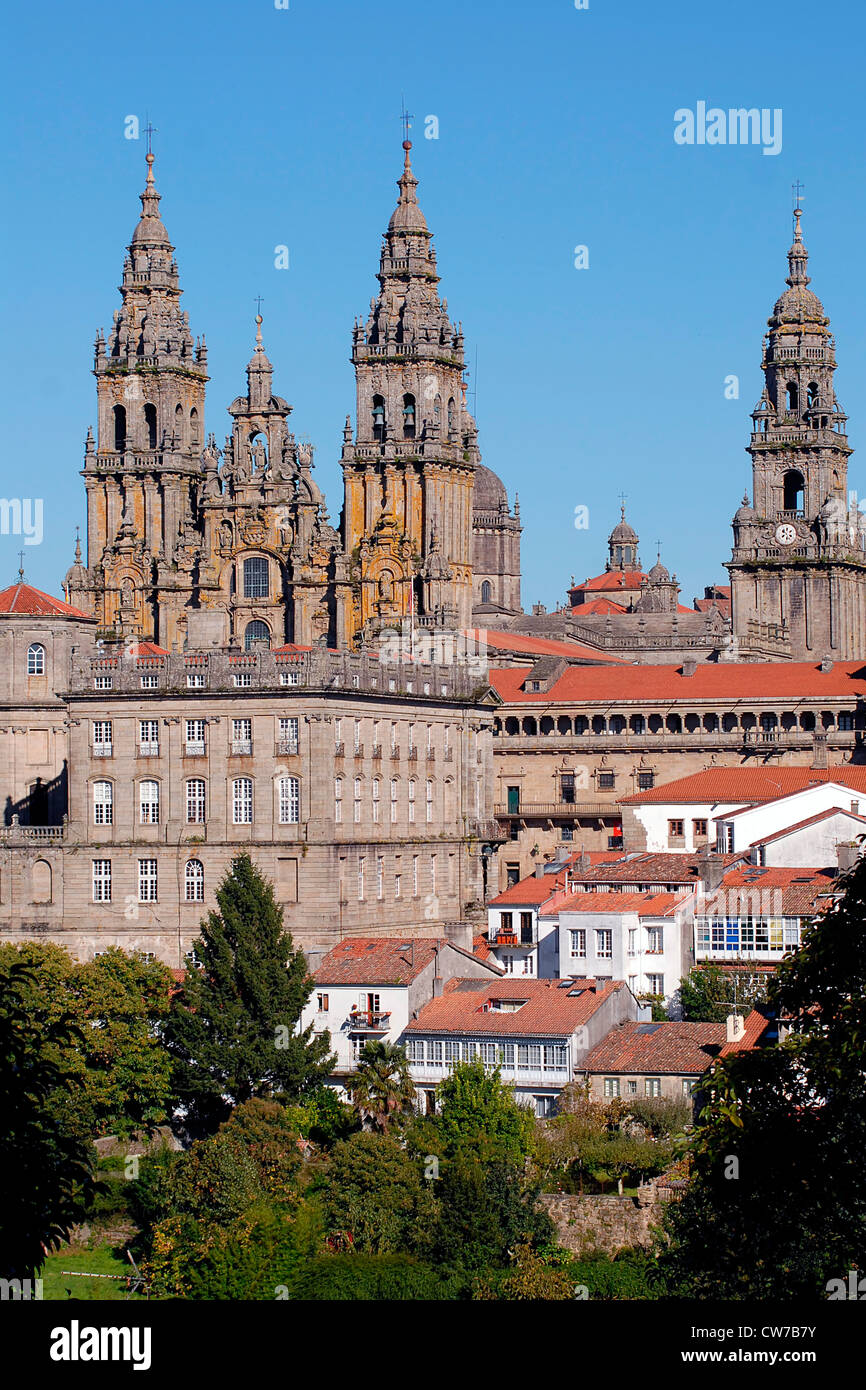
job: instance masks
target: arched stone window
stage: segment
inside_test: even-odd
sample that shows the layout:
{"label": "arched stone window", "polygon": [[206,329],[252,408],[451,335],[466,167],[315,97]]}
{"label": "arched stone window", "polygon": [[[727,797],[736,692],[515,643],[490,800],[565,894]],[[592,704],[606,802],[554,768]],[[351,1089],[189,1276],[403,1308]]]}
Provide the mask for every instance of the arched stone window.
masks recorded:
{"label": "arched stone window", "polygon": [[269,596],[269,566],[267,558],[259,556],[252,556],[243,561],[243,592],[245,598],[265,598]]}
{"label": "arched stone window", "polygon": [[435,397],[433,407],[433,418],[434,424],[438,427],[441,423],[441,396],[437,394]]}
{"label": "arched stone window", "polygon": [[405,394],[403,398],[403,435],[404,439],[414,439],[416,434],[416,404],[414,395],[409,394]]}
{"label": "arched stone window", "polygon": [[449,398],[447,410],[447,418],[448,434],[449,438],[453,435],[456,424],[456,418],[455,403],[453,398]]}
{"label": "arched stone window", "polygon": [[126,409],[121,405],[116,405],[113,409],[114,441],[114,450],[118,452],[124,452],[126,448],[126,437],[127,433],[126,416]]}
{"label": "arched stone window", "polygon": [[154,450],[157,446],[157,413],[156,406],[152,403],[146,403],[144,407],[144,413],[145,425],[147,433],[147,447]]}
{"label": "arched stone window", "polygon": [[33,864],[32,875],[32,902],[37,903],[50,903],[52,899],[52,870],[50,865],[47,861],[40,859]]}
{"label": "arched stone window", "polygon": [[804,482],[803,475],[797,470],[790,470],[784,475],[783,484],[783,507],[785,511],[802,511],[804,507]]}
{"label": "arched stone window", "polygon": [[45,661],[45,649],[40,643],[34,643],[29,646],[27,654],[27,676],[41,676],[45,675],[46,664]]}
{"label": "arched stone window", "polygon": [[382,395],[373,395],[372,410],[373,438],[378,441],[384,440],[385,430],[385,403]]}
{"label": "arched stone window", "polygon": [[786,386],[787,408],[789,412],[797,412],[799,405],[799,391],[796,382],[788,382]]}
{"label": "arched stone window", "polygon": [[526,717],[523,721],[523,734],[530,736],[537,736],[537,723],[535,717]]}
{"label": "arched stone window", "polygon": [[140,783],[139,794],[139,818],[141,824],[159,824],[159,783],[154,780],[145,780]]}
{"label": "arched stone window", "polygon": [[559,716],[557,720],[557,730],[562,735],[567,735],[571,734],[572,728],[571,719],[566,716]]}
{"label": "arched stone window", "polygon": [[111,825],[113,820],[113,784],[106,780],[100,780],[93,783],[93,820],[95,825]]}
{"label": "arched stone window", "polygon": [[254,620],[247,624],[244,635],[245,650],[249,651],[259,644],[270,646],[271,633],[268,625],[260,620]]}
{"label": "arched stone window", "polygon": [[200,443],[199,418],[197,409],[193,407],[190,412],[190,437],[192,445],[196,445]]}
{"label": "arched stone window", "polygon": [[488,604],[491,602],[492,588],[490,581],[486,580],[481,583],[481,604]]}
{"label": "arched stone window", "polygon": [[189,859],[185,867],[185,901],[190,902],[204,902],[204,867],[199,859]]}
{"label": "arched stone window", "polygon": [[299,778],[290,776],[285,776],[278,779],[279,824],[297,824],[299,820]]}

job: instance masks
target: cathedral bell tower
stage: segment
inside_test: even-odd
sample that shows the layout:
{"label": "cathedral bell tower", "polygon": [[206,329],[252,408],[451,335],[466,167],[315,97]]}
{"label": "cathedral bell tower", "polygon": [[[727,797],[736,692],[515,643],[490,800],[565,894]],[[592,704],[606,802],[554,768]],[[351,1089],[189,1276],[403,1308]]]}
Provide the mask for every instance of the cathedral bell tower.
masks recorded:
{"label": "cathedral bell tower", "polygon": [[752,415],[753,429],[748,450],[752,460],[753,501],[746,496],[733,521],[733,558],[726,566],[731,574],[733,631],[740,657],[756,659],[769,655],[772,644],[785,642],[784,654],[802,662],[830,655],[842,660],[866,657],[866,517],[848,499],[846,419],[834,391],[835,345],[823,305],[809,286],[808,255],[801,235],[801,209],[796,207],[794,241],[788,253],[787,287],[775,304],[763,346],[764,389]]}
{"label": "cathedral bell tower", "polygon": [[141,197],[142,210],[124,261],[120,306],[106,340],[100,329],[95,345],[98,420],[96,440],[88,431],[83,474],[87,496],[87,565],[74,565],[67,578],[70,601],[95,615],[104,629],[145,639],[168,640],[159,629],[157,592],[173,583],[180,552],[194,521],[195,489],[201,473],[207,357],[204,339],[193,341],[186,312],[180,308],[181,292],[174,250],[161,219],[153,171],[154,155],[148,150],[146,185]]}
{"label": "cathedral bell tower", "polygon": [[473,477],[479,455],[475,423],[465,406],[463,331],[448,319],[447,302],[439,299],[436,258],[431,235],[416,197],[417,182],[410,164],[411,142],[406,139],[398,202],[384,237],[378,276],[380,288],[365,323],[357,319],[353,330],[352,360],[356,378],[356,427],[354,438],[348,421],[342,456],[344,483],[343,542],[352,566],[354,597],[346,635],[354,643],[411,614],[416,621],[468,627],[471,619],[472,591]]}

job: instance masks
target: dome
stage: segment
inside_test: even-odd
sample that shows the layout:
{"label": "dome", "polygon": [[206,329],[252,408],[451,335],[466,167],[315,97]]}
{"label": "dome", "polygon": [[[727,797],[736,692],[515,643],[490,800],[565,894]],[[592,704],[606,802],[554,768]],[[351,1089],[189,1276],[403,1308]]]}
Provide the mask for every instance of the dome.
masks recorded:
{"label": "dome", "polygon": [[803,284],[795,284],[784,291],[775,304],[772,315],[768,322],[770,326],[775,328],[787,323],[798,324],[804,321],[817,323],[823,326],[827,317],[823,306],[817,295]]}
{"label": "dome", "polygon": [[473,510],[477,512],[499,511],[503,507],[508,510],[508,501],[506,488],[500,478],[485,466],[478,464],[475,469],[474,479]]}
{"label": "dome", "polygon": [[659,560],[650,570],[647,577],[652,583],[670,583],[670,575],[665,566]]}
{"label": "dome", "polygon": [[415,232],[424,234],[428,232],[427,224],[416,198],[417,180],[412,173],[409,155],[411,148],[411,142],[405,140],[403,146],[405,153],[404,170],[398,185],[400,192],[398,203],[388,225],[388,232],[407,233]]}
{"label": "dome", "polygon": [[614,529],[611,533],[609,539],[611,543],[624,542],[633,544],[637,544],[638,540],[637,534],[631,526],[623,519]]}
{"label": "dome", "polygon": [[753,507],[749,504],[748,495],[744,493],[743,502],[734,517],[734,523],[744,523],[754,521],[757,517],[757,513]]}

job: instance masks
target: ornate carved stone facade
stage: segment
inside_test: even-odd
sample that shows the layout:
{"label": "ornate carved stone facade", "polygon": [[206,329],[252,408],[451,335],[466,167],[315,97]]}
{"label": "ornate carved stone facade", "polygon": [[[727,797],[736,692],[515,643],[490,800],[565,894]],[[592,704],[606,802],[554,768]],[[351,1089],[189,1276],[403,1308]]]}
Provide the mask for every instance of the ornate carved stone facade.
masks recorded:
{"label": "ornate carved stone facade", "polygon": [[376,298],[365,321],[356,320],[351,344],[358,402],[355,431],[348,416],[343,434],[344,505],[338,529],[331,525],[323,496],[312,477],[313,449],[296,441],[287,423],[292,407],[272,390],[273,367],[264,350],[259,314],[255,350],[247,368],[247,392],[228,407],[233,426],[222,450],[203,432],[207,355],[204,339],[194,340],[181,301],[177,262],[160,214],[150,153],[141,214],[124,262],[121,305],[107,339],[96,339],[97,436],[88,433],[83,474],[88,498],[87,565],[77,557],[65,580],[68,600],[96,617],[103,632],[155,641],[170,649],[200,642],[279,646],[286,642],[355,648],[408,616],[421,625],[466,627],[473,616],[473,564],[482,565],[476,598],[490,591],[505,612],[519,612],[519,519],[497,505],[492,549],[484,494],[473,506],[474,475],[480,459],[475,422],[466,407],[464,337],[439,296],[435,250],[417,196],[407,140],[398,201],[383,240]]}

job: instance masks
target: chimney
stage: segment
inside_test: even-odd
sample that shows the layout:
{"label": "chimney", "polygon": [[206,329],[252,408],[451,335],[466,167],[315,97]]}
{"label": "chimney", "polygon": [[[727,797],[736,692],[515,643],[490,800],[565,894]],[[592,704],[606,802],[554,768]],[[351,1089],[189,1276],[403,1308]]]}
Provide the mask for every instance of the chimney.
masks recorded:
{"label": "chimney", "polygon": [[828,756],[827,735],[825,731],[816,730],[813,736],[813,753],[812,764],[815,769],[825,769],[829,767]]}
{"label": "chimney", "polygon": [[682,665],[682,677],[690,677],[695,674],[697,663],[696,659],[690,657],[684,659]]}
{"label": "chimney", "polygon": [[859,847],[855,842],[837,844],[836,848],[837,856],[837,870],[839,874],[843,874],[854,868],[859,858]]}
{"label": "chimney", "polygon": [[745,1031],[745,1022],[743,1016],[732,1012],[726,1019],[726,1042],[731,1043],[736,1042],[741,1039]]}
{"label": "chimney", "polygon": [[534,875],[536,879],[540,879],[544,877],[544,863],[537,863],[534,869]]}
{"label": "chimney", "polygon": [[698,869],[704,893],[710,893],[719,887],[724,876],[725,870],[725,865],[721,856],[711,851],[708,843],[698,857]]}

